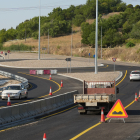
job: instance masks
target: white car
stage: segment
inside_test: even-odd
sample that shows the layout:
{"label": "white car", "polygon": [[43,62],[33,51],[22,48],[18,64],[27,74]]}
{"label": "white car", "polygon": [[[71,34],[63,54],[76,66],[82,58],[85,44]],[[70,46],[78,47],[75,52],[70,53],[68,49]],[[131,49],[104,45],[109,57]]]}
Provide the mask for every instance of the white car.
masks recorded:
{"label": "white car", "polygon": [[3,99],[7,99],[8,98],[8,94],[10,94],[10,99],[16,99],[27,98],[28,97],[28,93],[26,88],[21,84],[12,84],[8,86],[3,90],[3,92],[1,94],[1,98]]}
{"label": "white car", "polygon": [[134,70],[136,71],[131,71],[130,76],[130,81],[135,80],[140,80],[140,71],[138,70]]}

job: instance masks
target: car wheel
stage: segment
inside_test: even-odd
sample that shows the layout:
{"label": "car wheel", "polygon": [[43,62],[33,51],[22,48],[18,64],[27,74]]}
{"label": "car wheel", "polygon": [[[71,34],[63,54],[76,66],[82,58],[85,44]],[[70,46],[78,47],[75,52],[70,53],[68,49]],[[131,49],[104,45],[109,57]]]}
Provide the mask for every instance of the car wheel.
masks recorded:
{"label": "car wheel", "polygon": [[25,98],[27,99],[28,97],[28,93],[27,91]]}
{"label": "car wheel", "polygon": [[21,98],[21,93],[19,96],[19,101]]}

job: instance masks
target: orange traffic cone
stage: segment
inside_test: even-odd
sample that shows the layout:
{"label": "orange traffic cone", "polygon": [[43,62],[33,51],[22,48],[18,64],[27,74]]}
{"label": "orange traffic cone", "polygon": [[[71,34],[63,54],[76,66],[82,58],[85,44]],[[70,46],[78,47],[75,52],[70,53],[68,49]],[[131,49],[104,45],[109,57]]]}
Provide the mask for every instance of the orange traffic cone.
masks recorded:
{"label": "orange traffic cone", "polygon": [[47,140],[46,135],[46,133],[44,133],[43,140]]}
{"label": "orange traffic cone", "polygon": [[137,97],[137,93],[135,93],[135,101],[138,101]]}
{"label": "orange traffic cone", "polygon": [[61,79],[61,87],[63,87],[63,81]]}
{"label": "orange traffic cone", "polygon": [[8,99],[7,106],[11,106],[10,98],[10,94],[8,94]]}
{"label": "orange traffic cone", "polygon": [[140,96],[140,89],[139,91],[139,98]]}
{"label": "orange traffic cone", "polygon": [[101,121],[99,122],[105,122],[105,119],[103,109],[105,108],[101,108]]}
{"label": "orange traffic cone", "polygon": [[52,78],[51,77],[51,73],[49,78],[51,81]]}
{"label": "orange traffic cone", "polygon": [[50,86],[50,90],[49,95],[52,95],[52,91]]}

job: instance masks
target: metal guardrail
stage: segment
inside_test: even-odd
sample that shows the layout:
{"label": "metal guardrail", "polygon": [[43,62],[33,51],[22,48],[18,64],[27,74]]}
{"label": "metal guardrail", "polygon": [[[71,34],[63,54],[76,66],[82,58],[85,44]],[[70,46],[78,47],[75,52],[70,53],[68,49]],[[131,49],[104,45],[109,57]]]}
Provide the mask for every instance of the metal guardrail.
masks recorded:
{"label": "metal guardrail", "polygon": [[19,81],[27,88],[28,88],[28,80],[26,78],[16,75],[12,74],[8,72],[2,71],[0,69],[0,75],[2,75],[13,79]]}

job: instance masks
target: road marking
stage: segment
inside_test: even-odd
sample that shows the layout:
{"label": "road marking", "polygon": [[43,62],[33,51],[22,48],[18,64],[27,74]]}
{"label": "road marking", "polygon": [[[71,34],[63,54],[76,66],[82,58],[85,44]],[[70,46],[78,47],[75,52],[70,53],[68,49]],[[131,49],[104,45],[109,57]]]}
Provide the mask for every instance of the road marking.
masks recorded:
{"label": "road marking", "polygon": [[107,67],[98,67],[101,68],[106,68],[110,65],[105,66]]}
{"label": "road marking", "polygon": [[[76,139],[87,132],[101,124],[103,123],[100,122],[87,129],[77,135],[71,139],[69,140],[75,140]],[[77,105],[74,106],[69,108],[56,113],[43,117],[38,120],[43,119],[59,114],[62,113],[71,109],[75,108]],[[9,130],[13,128],[17,127],[20,125],[9,128],[1,130],[0,131],[1,132],[5,132],[3,131]],[[122,82],[126,76],[127,72],[127,69],[125,75],[123,78],[116,86]],[[135,102],[135,100],[133,101],[128,105],[125,107],[125,109]],[[106,121],[110,118],[106,118],[105,121]],[[47,94],[46,96],[48,96]],[[39,78],[40,78],[40,77],[39,76]],[[47,78],[47,80],[48,80],[48,79]],[[29,99],[29,101],[30,101],[30,100]]]}
{"label": "road marking", "polygon": [[75,108],[77,105],[74,106],[69,108],[56,113],[43,117],[38,120],[43,119],[59,114],[62,113],[71,109]]}
{"label": "road marking", "polygon": [[[59,89],[51,93],[53,94],[57,92],[61,89],[61,86],[59,85],[60,84],[52,80],[45,78],[37,76],[32,75],[25,73],[21,72],[17,72],[19,73],[31,76],[36,77],[42,79],[48,80],[53,82],[58,85],[59,88],[57,88]],[[43,98],[49,96],[49,94],[36,98],[29,100],[24,101],[12,104],[13,105],[21,104],[22,103],[32,101],[36,99]]]}
{"label": "road marking", "polygon": [[[98,123],[85,130],[74,137],[69,140],[75,140],[87,132],[101,124],[103,123],[100,123],[102,122]],[[122,80],[117,84],[116,85],[116,86],[120,84],[125,78],[127,74],[127,69],[125,73],[125,74]],[[134,103],[134,102],[133,100],[130,104],[125,107],[125,109],[130,106],[130,105]],[[106,121],[110,118],[106,118],[105,121]]]}
{"label": "road marking", "polygon": [[[59,112],[38,119],[38,120],[41,120],[64,112],[69,110],[75,108],[77,105],[73,106],[69,108],[68,109],[63,110]],[[23,125],[12,126],[14,127],[7,128],[2,130],[0,130],[0,132],[3,132]],[[23,124],[24,125],[24,124]]]}
{"label": "road marking", "polygon": [[32,84],[28,83],[30,86],[31,87],[26,89],[31,89],[33,87]]}
{"label": "road marking", "polygon": [[120,84],[125,78],[127,74],[127,69],[125,73],[125,74],[122,80],[117,84],[116,85],[116,86]]}

